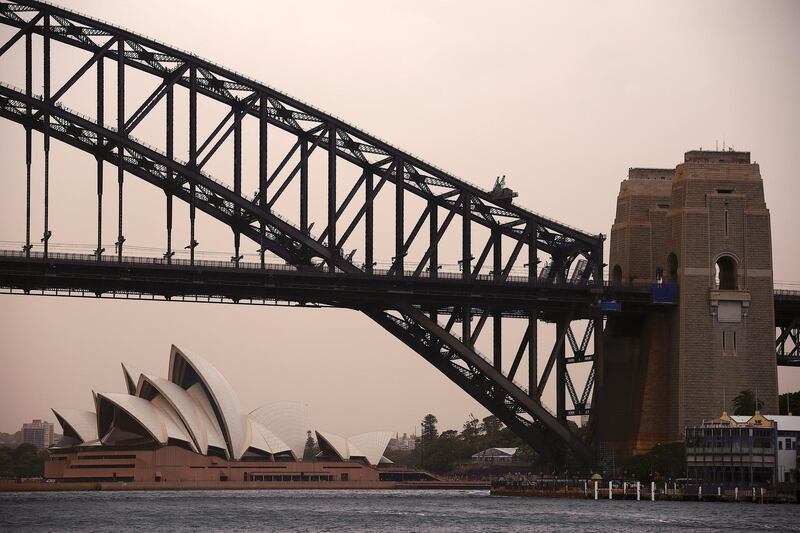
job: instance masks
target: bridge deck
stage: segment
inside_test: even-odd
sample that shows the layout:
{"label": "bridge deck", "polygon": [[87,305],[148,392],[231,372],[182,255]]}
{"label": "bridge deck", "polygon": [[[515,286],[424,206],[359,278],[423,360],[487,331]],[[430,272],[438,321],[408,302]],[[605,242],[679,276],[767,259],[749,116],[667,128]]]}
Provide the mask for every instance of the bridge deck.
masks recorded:
{"label": "bridge deck", "polygon": [[348,308],[379,307],[386,306],[386,295],[424,308],[435,308],[446,315],[456,306],[469,305],[477,312],[490,307],[506,316],[527,316],[531,307],[537,307],[542,320],[548,320],[569,309],[575,310],[578,317],[591,317],[602,299],[620,302],[622,312],[635,312],[651,305],[651,286],[602,287],[588,284],[558,283],[513,275],[501,281],[490,275],[478,275],[465,280],[461,274],[439,273],[434,277],[425,272],[415,277],[411,271],[402,276],[382,270],[361,274],[330,272],[325,266],[298,268],[283,264],[234,263],[219,261],[202,261],[168,260],[151,257],[124,257],[121,262],[115,257],[103,257],[100,261],[93,255],[50,253],[46,259],[38,252],[27,258],[23,252],[0,250],[0,287],[17,291],[56,293],[78,296],[101,296],[239,303],[268,303],[288,305],[322,305]]}
{"label": "bridge deck", "polygon": [[[416,275],[407,271],[401,276],[387,270],[374,269],[371,273],[355,274],[329,271],[327,265],[296,267],[284,264],[235,263],[222,261],[204,261],[168,260],[155,257],[118,257],[71,253],[51,253],[45,258],[42,253],[32,252],[29,257],[20,251],[0,250],[0,288],[12,293],[173,301],[294,306],[327,306],[362,310],[366,308],[385,309],[388,295],[391,300],[448,315],[467,307],[475,314],[499,312],[504,317],[528,318],[533,308],[539,320],[555,322],[567,311],[577,319],[592,319],[599,313],[639,313],[664,304],[656,303],[656,290],[649,284],[619,286],[555,282],[514,275],[500,281],[491,275],[474,275],[466,280],[461,273],[440,272],[433,276],[426,272]],[[776,346],[777,363],[782,366],[800,366],[800,351],[793,340],[800,324],[800,291],[777,289],[775,293],[775,323],[780,332]],[[618,306],[602,306],[602,302],[615,302]]]}

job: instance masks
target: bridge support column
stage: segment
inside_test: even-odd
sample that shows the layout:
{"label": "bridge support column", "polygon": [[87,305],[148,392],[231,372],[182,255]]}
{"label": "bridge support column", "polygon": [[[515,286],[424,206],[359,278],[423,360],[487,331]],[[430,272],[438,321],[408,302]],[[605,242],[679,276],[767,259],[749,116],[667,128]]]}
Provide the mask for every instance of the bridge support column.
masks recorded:
{"label": "bridge support column", "polygon": [[[190,167],[197,169],[197,69],[191,66],[190,71],[189,110],[189,149]],[[190,264],[194,264],[196,242],[195,233],[196,186],[193,180],[190,185],[190,242],[188,247],[190,251]]]}
{"label": "bridge support column", "polygon": [[[27,257],[30,257],[31,244],[30,240],[31,196],[31,175],[32,153],[32,129],[29,123],[25,126],[26,144],[26,234],[24,250]],[[26,49],[26,95],[32,98],[32,35],[29,30],[25,37]],[[29,103],[26,107],[26,116],[30,120],[32,113]]]}
{"label": "bridge support column", "polygon": [[[46,128],[44,135],[44,229],[42,241],[44,257],[48,256],[49,241],[51,234],[49,227],[49,155],[50,141],[49,128]],[[45,15],[44,20],[43,51],[43,97],[45,101],[50,101],[50,49],[49,26],[49,15]],[[49,117],[46,113],[42,116],[46,124],[49,124]]]}
{"label": "bridge support column", "polygon": [[308,211],[308,161],[309,149],[307,140],[300,141],[300,162],[301,166],[300,175],[300,227],[303,234],[308,235],[309,230]]}
{"label": "bridge support column", "polygon": [[502,318],[500,312],[495,311],[492,318],[493,324],[493,365],[495,369],[502,372]]}
{"label": "bridge support column", "polygon": [[433,199],[429,199],[428,203],[429,209],[429,263],[428,268],[430,278],[438,278],[439,261],[438,258],[438,233],[439,229],[438,220],[438,207]]}
{"label": "bridge support column", "polygon": [[[102,254],[104,250],[102,246],[102,221],[103,193],[104,165],[102,157],[98,154],[96,157],[97,171],[97,246],[95,252],[98,261],[102,261]],[[104,123],[104,57],[99,57],[97,61],[97,124],[103,128]],[[98,150],[102,147],[103,143],[102,136],[98,135],[97,142]]]}
{"label": "bridge support column", "polygon": [[530,396],[538,400],[540,397],[538,390],[538,310],[534,307],[529,310],[527,334],[528,356],[528,391]]}
{"label": "bridge support column", "polygon": [[472,202],[470,193],[464,192],[462,196],[462,258],[461,262],[462,270],[462,277],[468,280],[471,276],[471,262],[472,258],[471,251],[471,208]]}
{"label": "bridge support column", "polygon": [[[118,39],[117,62],[117,130],[121,135],[125,135],[125,39]],[[123,167],[124,161],[124,148],[119,146],[118,151],[118,236],[116,244],[118,259],[121,263],[123,254],[123,247],[125,239],[123,235],[123,201],[124,171]]]}
{"label": "bridge support column", "polygon": [[[498,371],[502,372],[502,314],[498,311],[493,311],[493,352],[493,365]],[[496,281],[501,281],[503,277],[502,246],[501,234],[498,231],[494,230],[491,237],[492,241],[493,259],[493,276]]]}
{"label": "bridge support column", "polygon": [[[268,210],[267,197],[268,163],[268,99],[265,95],[261,95],[259,105],[259,204],[263,209]],[[265,269],[265,253],[266,225],[263,219],[260,223],[259,244],[259,251],[261,268]]]}
{"label": "bridge support column", "polygon": [[604,384],[604,372],[605,332],[603,317],[600,315],[594,318],[594,388],[597,392]]}
{"label": "bridge support column", "polygon": [[336,126],[330,124],[328,128],[328,195],[327,199],[328,203],[327,220],[328,218],[328,235],[327,239],[330,256],[328,263],[329,272],[335,272],[336,256],[338,255],[336,246],[337,242],[336,221],[336,141],[337,136]]}
{"label": "bridge support column", "polygon": [[375,262],[374,261],[373,219],[374,213],[373,209],[374,203],[374,174],[370,171],[366,171],[365,182],[365,272],[372,273]]}
{"label": "bridge support column", "polygon": [[557,326],[557,339],[561,339],[561,343],[557,343],[556,350],[556,411],[558,420],[564,424],[566,424],[566,353],[564,339],[569,323],[568,321],[564,321]]}
{"label": "bridge support column", "polygon": [[[234,120],[234,144],[233,148],[234,154],[234,167],[233,171],[234,183],[234,191],[237,195],[241,195],[241,145],[242,141],[241,118],[240,114],[236,113]],[[234,229],[234,252],[233,261],[237,269],[241,258],[240,251],[240,233],[238,229]],[[234,211],[237,218],[241,217],[241,210],[237,207]]]}
{"label": "bridge support column", "polygon": [[[174,145],[174,97],[173,84],[167,88],[166,99],[166,154],[169,159],[173,159]],[[167,190],[166,195],[166,252],[164,256],[168,264],[171,264],[171,259],[174,254],[172,250],[173,203],[173,194]],[[174,173],[171,169],[167,169],[167,180],[172,182],[174,178]]]}
{"label": "bridge support column", "polygon": [[404,257],[405,253],[404,246],[404,193],[405,189],[404,172],[404,162],[402,158],[396,159],[396,166],[395,175],[396,179],[395,188],[396,195],[395,210],[395,255],[392,266],[396,275],[402,277],[404,274]]}

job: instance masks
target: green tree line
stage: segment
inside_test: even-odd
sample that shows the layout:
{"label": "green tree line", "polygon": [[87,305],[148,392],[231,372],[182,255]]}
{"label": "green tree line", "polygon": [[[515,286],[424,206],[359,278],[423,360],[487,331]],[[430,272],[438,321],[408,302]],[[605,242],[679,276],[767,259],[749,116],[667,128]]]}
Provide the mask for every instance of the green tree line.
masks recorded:
{"label": "green tree line", "polygon": [[[457,464],[470,462],[472,455],[485,449],[502,447],[518,448],[513,462],[525,464],[549,472],[552,466],[544,462],[541,457],[510,430],[494,414],[479,420],[471,414],[460,430],[452,429],[438,432],[438,420],[434,414],[427,414],[421,422],[421,436],[416,448],[410,451],[398,450],[387,450],[385,456],[398,465],[419,468],[440,474],[452,471]],[[582,431],[576,425],[571,423],[571,429],[576,432]]]}
{"label": "green tree line", "polygon": [[0,446],[0,478],[6,478],[39,477],[43,475],[44,464],[48,457],[48,452],[45,450],[38,451],[36,447],[30,444],[24,443],[15,447],[11,446]]}

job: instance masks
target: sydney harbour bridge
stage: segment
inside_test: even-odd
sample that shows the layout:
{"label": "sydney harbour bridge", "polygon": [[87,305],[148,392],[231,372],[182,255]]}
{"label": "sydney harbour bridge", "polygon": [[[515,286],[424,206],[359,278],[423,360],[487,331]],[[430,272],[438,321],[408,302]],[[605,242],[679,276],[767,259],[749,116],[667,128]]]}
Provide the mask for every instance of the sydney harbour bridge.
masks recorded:
{"label": "sydney harbour bridge", "polygon": [[[16,87],[0,79],[0,116],[25,128],[27,176],[4,174],[0,186],[13,179],[26,181],[26,218],[18,220],[19,248],[0,250],[0,287],[5,293],[348,308],[361,312],[432,364],[545,457],[559,458],[567,448],[578,461],[592,463],[597,453],[591,426],[582,439],[569,430],[566,417],[589,414],[593,396],[602,392],[603,376],[595,362],[603,358],[604,317],[648,314],[654,307],[675,305],[675,287],[604,283],[603,234],[590,234],[520,207],[514,193],[499,182],[491,192],[474,186],[335,117],[233,71],[151,39],[44,2],[0,2],[0,24],[13,30],[0,46],[0,57],[13,48],[24,51],[24,86]],[[83,254],[54,251],[51,241],[59,230],[48,219],[50,150],[52,139],[96,158],[96,203],[80,207],[97,212],[96,248]],[[776,290],[776,364],[800,366],[800,294]],[[128,252],[130,229],[123,212],[151,213],[164,220],[164,252],[149,258]],[[231,230],[231,261],[207,261],[195,256],[201,237],[196,230],[197,211]],[[125,183],[138,179],[164,192],[158,205],[126,205]],[[57,46],[82,60],[63,83],[51,84],[51,49]],[[188,205],[189,242],[173,242],[173,206]],[[539,323],[555,323],[555,340],[539,366]],[[68,108],[63,99],[76,91],[94,102],[92,117]],[[243,186],[243,156],[257,160],[256,192]],[[104,195],[116,195],[118,219],[113,227],[104,227]],[[153,90],[133,103],[125,88],[146,78]],[[42,203],[43,233],[32,235],[32,202]],[[556,405],[552,412],[540,399],[550,379],[555,381]],[[573,365],[587,365],[586,383],[577,383],[569,372]],[[245,261],[242,239],[258,246],[258,260]],[[144,124],[159,131],[157,140],[136,137]],[[480,335],[491,336],[490,353],[480,353],[476,347]],[[504,330],[525,330],[518,340],[504,341]],[[42,136],[44,149],[34,154],[32,136]],[[225,160],[224,171],[211,175],[213,161]],[[40,184],[44,196],[32,198],[32,180]],[[104,173],[107,163],[116,167],[116,180]],[[103,243],[110,233],[117,242],[107,251]],[[41,79],[42,92],[34,90],[34,74]],[[457,272],[441,268],[447,263],[458,264]],[[523,328],[504,328],[512,320]]]}

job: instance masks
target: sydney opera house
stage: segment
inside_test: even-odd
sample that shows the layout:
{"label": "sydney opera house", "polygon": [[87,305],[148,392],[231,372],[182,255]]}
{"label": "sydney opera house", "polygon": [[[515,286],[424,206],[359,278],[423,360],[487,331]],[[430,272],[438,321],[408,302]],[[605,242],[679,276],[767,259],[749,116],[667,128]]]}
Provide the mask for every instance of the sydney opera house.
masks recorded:
{"label": "sydney opera house", "polygon": [[383,477],[379,466],[390,463],[383,455],[392,434],[388,432],[371,432],[347,438],[316,430],[319,454],[311,460],[303,460],[309,422],[307,406],[298,402],[276,402],[245,413],[231,386],[218,370],[201,357],[172,345],[167,379],[142,372],[122,364],[127,393],[93,393],[95,410],[52,409],[65,435],[50,451],[51,457],[45,467],[45,477],[59,481],[316,481],[380,481]]}

